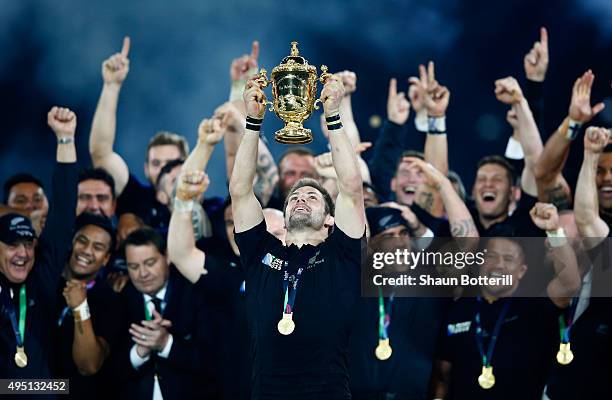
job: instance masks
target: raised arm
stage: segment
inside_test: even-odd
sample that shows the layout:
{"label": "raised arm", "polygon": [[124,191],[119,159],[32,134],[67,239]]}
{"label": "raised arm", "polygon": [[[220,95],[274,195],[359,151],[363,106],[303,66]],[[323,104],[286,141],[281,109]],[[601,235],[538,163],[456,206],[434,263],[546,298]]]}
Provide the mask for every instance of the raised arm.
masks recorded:
{"label": "raised arm", "polygon": [[205,171],[208,163],[216,145],[220,142],[223,137],[224,131],[221,126],[221,122],[219,118],[208,119],[204,118],[200,123],[198,129],[198,139],[196,145],[181,168],[182,171]]}
{"label": "raised arm", "polygon": [[194,204],[204,191],[208,184],[208,178],[204,172],[200,170],[188,170],[182,172],[177,181],[176,197],[174,202],[174,206],[169,226],[168,237],[168,253],[170,261],[174,264],[184,277],[193,283],[197,282],[203,274],[207,272],[204,266],[205,260],[205,253],[196,248],[192,219],[192,212]]}
{"label": "raised arm", "polygon": [[128,56],[130,45],[130,40],[127,36],[124,40],[122,50],[104,61],[102,65],[102,75],[104,84],[93,119],[89,144],[89,149],[94,167],[102,167],[113,176],[115,183],[115,189],[117,197],[122,193],[129,179],[129,169],[123,158],[113,151],[116,132],[116,117],[118,100],[122,84],[129,71],[129,61]]}
{"label": "raised arm", "polygon": [[262,207],[254,193],[254,183],[257,161],[257,156],[259,141],[259,132],[266,108],[266,98],[257,75],[247,82],[244,97],[247,113],[247,125],[235,158],[240,160],[240,168],[233,168],[229,188],[232,201],[232,210],[234,218],[235,231],[239,233],[249,230],[259,224],[264,218]]}
{"label": "raised arm", "polygon": [[356,153],[350,140],[343,129],[339,111],[340,103],[344,95],[344,86],[338,77],[331,75],[326,79],[321,95],[326,121],[330,132],[329,139],[334,167],[338,180],[339,193],[336,200],[335,215],[335,224],[349,237],[357,239],[362,237],[365,231],[365,216],[363,194],[363,184]]}
{"label": "raised arm", "polygon": [[522,190],[532,196],[537,196],[537,188],[533,170],[536,162],[542,151],[543,147],[539,132],[532,115],[527,102],[516,79],[510,77],[495,81],[495,93],[498,100],[505,104],[511,105],[517,119],[518,124],[517,129],[519,141],[523,150],[525,159],[525,166],[522,172],[521,183]]}
{"label": "raised arm", "polygon": [[258,41],[253,41],[251,52],[250,54],[245,54],[240,57],[233,60],[230,67],[231,88],[229,101],[242,101],[245,85],[249,77],[257,73],[258,69],[258,58],[260,49]]}
{"label": "raised arm", "polygon": [[457,193],[449,179],[434,167],[433,165],[415,157],[409,157],[404,160],[419,170],[424,175],[426,182],[425,184],[438,192],[442,200],[448,219],[451,233],[453,237],[461,237],[478,238],[479,234],[469,211],[466,206]]}
{"label": "raised arm", "polygon": [[610,228],[607,224],[599,215],[599,204],[596,180],[597,170],[600,156],[607,144],[611,142],[609,129],[589,127],[586,132],[584,139],[584,159],[580,170],[576,188],[574,207],[575,218],[578,230],[584,239],[586,248],[593,248],[608,236]]}
{"label": "raised arm", "polygon": [[548,140],[541,155],[538,160],[534,170],[538,185],[538,189],[541,194],[540,199],[544,201],[552,201],[557,197],[565,196],[569,202],[571,198],[570,189],[561,174],[568,156],[571,143],[577,136],[582,125],[587,123],[604,108],[604,103],[599,103],[591,107],[591,90],[595,76],[589,70],[576,80],[572,90],[572,95],[568,115],[555,132]]}
{"label": "raised arm", "polygon": [[429,162],[439,171],[444,175],[448,175],[448,151],[445,114],[449,104],[450,94],[449,90],[444,86],[439,85],[435,78],[435,69],[434,62],[429,61],[427,73],[423,65],[419,66],[421,76],[420,80],[421,84],[426,80],[424,103],[428,114],[428,128],[424,150],[425,161]]}
{"label": "raised arm", "polygon": [[578,269],[576,256],[574,250],[565,236],[565,233],[560,226],[558,213],[556,208],[553,204],[545,203],[537,203],[530,211],[531,218],[535,225],[546,232],[550,246],[550,253],[555,271],[555,275],[551,282],[547,285],[547,293],[551,300],[560,308],[564,308],[569,305],[573,297],[580,287],[581,283],[581,278]]}

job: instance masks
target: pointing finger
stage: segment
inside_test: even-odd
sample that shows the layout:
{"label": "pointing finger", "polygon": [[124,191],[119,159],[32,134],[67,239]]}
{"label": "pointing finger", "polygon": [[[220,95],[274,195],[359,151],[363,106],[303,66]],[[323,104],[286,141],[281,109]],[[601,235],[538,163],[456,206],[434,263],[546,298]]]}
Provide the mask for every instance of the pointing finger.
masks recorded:
{"label": "pointing finger", "polygon": [[257,41],[253,41],[252,46],[251,55],[249,56],[253,59],[257,60],[259,55],[259,42]]}
{"label": "pointing finger", "polygon": [[396,96],[397,92],[397,82],[395,78],[391,78],[389,84],[389,98]]}
{"label": "pointing finger", "polygon": [[124,57],[128,57],[129,52],[131,43],[130,37],[129,36],[125,36],[123,40],[123,44],[121,52],[121,55]]}

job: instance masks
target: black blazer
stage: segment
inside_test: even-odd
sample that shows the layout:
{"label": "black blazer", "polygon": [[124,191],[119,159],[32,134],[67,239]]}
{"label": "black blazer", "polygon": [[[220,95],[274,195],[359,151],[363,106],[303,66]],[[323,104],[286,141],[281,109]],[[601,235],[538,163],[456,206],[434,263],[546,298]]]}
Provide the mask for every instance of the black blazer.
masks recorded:
{"label": "black blazer", "polygon": [[219,399],[218,380],[214,373],[217,357],[213,350],[217,335],[214,324],[216,319],[209,307],[205,306],[201,289],[182,277],[172,265],[165,300],[166,304],[162,316],[172,322],[170,332],[173,336],[173,343],[168,358],[162,358],[153,353],[150,359],[137,370],[133,368],[130,359],[130,351],[134,343],[128,330],[131,323],[138,323],[145,319],[143,295],[129,282],[122,293],[122,303],[125,308],[127,318],[121,347],[113,362],[119,385],[120,398],[151,400],[153,396],[154,376],[156,371],[164,400],[175,399]]}

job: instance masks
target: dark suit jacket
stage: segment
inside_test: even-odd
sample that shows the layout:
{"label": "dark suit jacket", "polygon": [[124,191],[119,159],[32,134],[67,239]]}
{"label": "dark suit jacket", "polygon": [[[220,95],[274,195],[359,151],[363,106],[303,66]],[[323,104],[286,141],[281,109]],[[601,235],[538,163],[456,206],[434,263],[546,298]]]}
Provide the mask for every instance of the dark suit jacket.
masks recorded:
{"label": "dark suit jacket", "polygon": [[131,323],[138,323],[145,319],[143,295],[129,282],[122,293],[124,306],[127,314],[127,323],[124,330],[125,336],[120,350],[116,355],[114,362],[116,366],[117,380],[120,384],[120,398],[152,400],[154,384],[154,376],[156,372],[164,399],[217,399],[221,397],[218,391],[217,378],[213,375],[217,357],[213,352],[216,334],[216,329],[213,325],[216,319],[209,308],[205,306],[201,290],[184,278],[172,266],[165,298],[166,304],[162,316],[172,322],[170,332],[173,336],[173,343],[168,358],[163,358],[153,353],[150,359],[137,370],[132,367],[129,354],[133,344],[128,330]]}

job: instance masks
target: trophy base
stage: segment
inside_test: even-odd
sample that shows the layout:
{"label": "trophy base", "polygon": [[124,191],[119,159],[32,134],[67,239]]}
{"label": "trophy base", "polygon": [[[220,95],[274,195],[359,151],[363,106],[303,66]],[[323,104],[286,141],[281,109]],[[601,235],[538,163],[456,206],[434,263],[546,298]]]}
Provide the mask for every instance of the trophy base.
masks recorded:
{"label": "trophy base", "polygon": [[303,127],[301,124],[293,122],[289,122],[285,127],[275,132],[275,139],[278,143],[292,145],[305,144],[310,144],[313,140],[313,136],[311,130]]}

